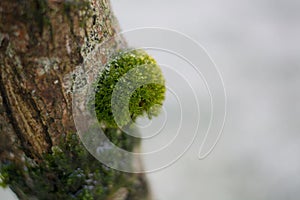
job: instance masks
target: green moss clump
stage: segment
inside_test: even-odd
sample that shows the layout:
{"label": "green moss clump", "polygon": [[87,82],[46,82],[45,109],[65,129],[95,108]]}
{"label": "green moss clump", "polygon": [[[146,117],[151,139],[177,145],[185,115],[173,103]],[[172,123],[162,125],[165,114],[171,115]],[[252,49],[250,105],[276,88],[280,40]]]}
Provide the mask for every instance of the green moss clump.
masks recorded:
{"label": "green moss clump", "polygon": [[[147,114],[149,118],[158,115],[164,100],[166,88],[165,87],[165,81],[161,70],[154,59],[142,50],[131,50],[125,51],[119,53],[112,58],[105,67],[96,83],[95,106],[96,115],[99,122],[104,124],[108,127],[115,127],[128,125],[130,118],[134,121],[140,116]],[[127,104],[125,99],[118,102],[120,108],[116,116],[113,115],[111,102],[113,93],[114,90],[119,81],[123,81],[122,87],[126,87],[123,92],[128,92],[130,88],[137,84],[142,83],[146,78],[149,83],[136,88],[134,92],[125,95],[130,95],[129,105]],[[129,73],[135,74],[132,76],[125,76]],[[129,117],[127,112],[126,114],[126,109],[129,109]],[[117,124],[114,117],[117,117],[118,122]],[[135,69],[134,73],[131,72]]]}

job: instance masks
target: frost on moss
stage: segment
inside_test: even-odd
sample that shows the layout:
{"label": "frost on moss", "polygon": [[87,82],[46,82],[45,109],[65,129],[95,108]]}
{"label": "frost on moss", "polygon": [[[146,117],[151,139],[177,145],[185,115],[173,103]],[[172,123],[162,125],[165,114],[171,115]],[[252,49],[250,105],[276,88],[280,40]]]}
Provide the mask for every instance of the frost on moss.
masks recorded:
{"label": "frost on moss", "polygon": [[[95,85],[96,89],[95,98],[95,110],[98,121],[104,124],[108,127],[114,127],[127,125],[131,120],[134,121],[140,116],[147,114],[149,118],[158,115],[165,97],[165,81],[161,70],[154,59],[142,50],[130,50],[121,52],[114,56],[112,58],[101,73]],[[119,107],[117,115],[118,123],[114,120],[116,116],[113,115],[112,102],[112,95],[119,81],[123,81],[123,86],[125,89],[121,92],[125,93],[127,89],[128,94],[119,94],[122,96],[130,95],[129,103],[124,99],[119,100],[117,107]],[[128,92],[134,85],[144,82],[146,78],[149,83],[136,88],[132,89],[136,90],[132,93]],[[135,69],[134,76],[128,77],[125,76]],[[126,109],[129,109],[129,113],[126,113]],[[145,66],[142,68],[139,66]],[[128,118],[131,119],[129,122]]]}

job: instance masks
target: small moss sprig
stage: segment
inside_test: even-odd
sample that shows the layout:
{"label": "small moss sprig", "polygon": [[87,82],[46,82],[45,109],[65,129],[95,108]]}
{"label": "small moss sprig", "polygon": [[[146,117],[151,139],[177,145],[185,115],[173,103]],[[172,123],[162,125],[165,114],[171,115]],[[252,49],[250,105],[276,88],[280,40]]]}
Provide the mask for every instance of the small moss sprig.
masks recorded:
{"label": "small moss sprig", "polygon": [[[165,81],[161,70],[155,60],[143,50],[130,50],[121,52],[114,56],[106,65],[103,71],[102,71],[96,84],[95,103],[95,109],[97,118],[99,122],[104,124],[108,127],[115,127],[127,125],[131,121],[135,121],[140,116],[147,114],[149,118],[158,115],[161,107],[165,98]],[[130,78],[136,83],[142,82],[146,79],[150,79],[148,84],[143,85],[136,89],[132,94],[129,101],[129,105],[126,105],[125,99],[118,102],[120,108],[117,113],[118,122],[117,124],[113,115],[111,101],[113,92],[119,80],[123,81],[126,88],[132,87],[132,80],[121,79],[130,71],[136,69],[136,75]],[[128,117],[123,106],[129,106],[130,121],[128,121]],[[145,66],[141,70],[140,66]],[[151,83],[151,78],[154,81]]]}

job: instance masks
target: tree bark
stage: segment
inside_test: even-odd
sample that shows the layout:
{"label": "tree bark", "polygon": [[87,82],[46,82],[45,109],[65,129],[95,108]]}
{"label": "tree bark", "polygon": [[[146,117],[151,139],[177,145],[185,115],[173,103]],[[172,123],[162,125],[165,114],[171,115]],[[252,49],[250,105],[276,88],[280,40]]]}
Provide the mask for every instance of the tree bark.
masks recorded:
{"label": "tree bark", "polygon": [[[79,186],[71,191],[58,189],[54,180],[60,180],[62,176],[53,172],[49,177],[49,169],[54,169],[45,164],[45,158],[49,155],[53,157],[57,154],[53,147],[60,146],[62,141],[68,143],[67,136],[77,132],[72,117],[72,97],[71,93],[72,79],[72,74],[76,67],[82,64],[85,57],[101,42],[116,35],[119,31],[119,27],[114,17],[108,0],[0,0],[0,157],[1,167],[7,169],[12,166],[16,167],[16,172],[24,180],[22,184],[14,179],[14,175],[8,174],[6,178],[8,186],[13,190],[20,199],[48,199],[48,197],[39,195],[40,191],[34,191],[37,177],[32,177],[32,173],[26,173],[30,170],[48,171],[48,174],[41,172],[44,182],[40,185],[47,185],[44,192],[51,193],[51,198],[59,198],[64,197],[72,199],[98,199],[93,195],[89,198],[82,194],[88,190],[84,190]],[[129,174],[112,172],[117,174],[109,186],[103,188],[101,199],[148,199],[148,188],[143,174]],[[113,41],[109,44],[110,48],[116,51],[126,45],[124,41]],[[60,196],[61,191],[73,195],[65,196]],[[105,173],[100,172],[100,179],[105,179]],[[125,185],[119,182],[124,178],[128,180]],[[72,168],[76,169],[76,163],[68,163]],[[96,162],[93,158],[89,158],[89,162]],[[69,153],[76,157],[80,155]],[[104,57],[102,62],[106,62]],[[46,166],[47,170],[42,167]]]}

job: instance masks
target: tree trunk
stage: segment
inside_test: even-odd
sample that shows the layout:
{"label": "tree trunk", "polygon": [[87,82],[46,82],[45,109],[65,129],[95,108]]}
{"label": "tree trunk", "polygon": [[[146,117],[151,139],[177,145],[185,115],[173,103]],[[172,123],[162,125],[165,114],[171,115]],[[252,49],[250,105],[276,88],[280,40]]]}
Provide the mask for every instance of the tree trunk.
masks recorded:
{"label": "tree trunk", "polygon": [[[143,174],[128,174],[109,169],[104,166],[88,154],[77,138],[76,130],[72,116],[72,97],[71,93],[72,79],[72,74],[76,67],[82,64],[85,57],[100,43],[118,33],[119,27],[112,13],[108,0],[0,0],[0,7],[0,155],[2,184],[8,185],[20,199],[140,199],[148,199],[147,185]],[[115,51],[124,47],[125,42],[121,40],[113,40],[108,46]]]}

